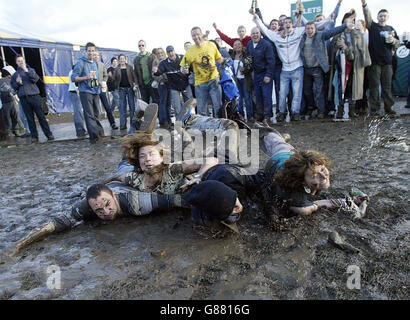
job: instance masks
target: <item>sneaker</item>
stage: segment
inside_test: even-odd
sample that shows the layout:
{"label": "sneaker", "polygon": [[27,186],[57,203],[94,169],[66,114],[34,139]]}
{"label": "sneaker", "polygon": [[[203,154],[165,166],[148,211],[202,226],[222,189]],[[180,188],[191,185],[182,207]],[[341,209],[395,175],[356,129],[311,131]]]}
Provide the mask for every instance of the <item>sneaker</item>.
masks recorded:
{"label": "sneaker", "polygon": [[115,123],[111,125],[112,130],[118,130],[119,129],[116,125]]}
{"label": "sneaker", "polygon": [[386,115],[394,115],[397,113],[392,109],[389,109],[385,110]]}
{"label": "sneaker", "polygon": [[120,129],[121,131],[126,130],[127,130],[127,126],[122,127]]}
{"label": "sneaker", "polygon": [[291,137],[290,134],[286,133],[282,134],[282,136],[287,144],[289,142],[291,141]]}
{"label": "sneaker", "polygon": [[197,104],[197,100],[192,98],[188,100],[182,105],[182,106],[180,111],[176,117],[176,121],[182,121],[191,113],[191,109],[196,107]]}
{"label": "sneaker", "polygon": [[140,127],[140,131],[143,131],[147,133],[152,133],[154,130],[156,123],[158,115],[158,105],[156,104],[150,104],[145,110],[144,115],[144,119]]}
{"label": "sneaker", "polygon": [[284,122],[286,118],[285,114],[281,113],[279,113],[277,117],[277,122]]}
{"label": "sneaker", "polygon": [[31,143],[38,143],[39,141],[39,139],[35,137],[32,137],[31,139]]}
{"label": "sneaker", "polygon": [[264,118],[262,122],[265,126],[269,127],[270,125],[269,126],[269,122],[268,118]]}
{"label": "sneaker", "polygon": [[50,142],[51,141],[55,140],[54,136],[51,134],[47,136],[47,138]]}
{"label": "sneaker", "polygon": [[292,115],[292,121],[300,121],[301,119],[301,118],[299,114],[294,114],[296,115]]}
{"label": "sneaker", "polygon": [[26,138],[31,137],[31,134],[27,132],[23,133],[25,134],[18,136],[21,138]]}

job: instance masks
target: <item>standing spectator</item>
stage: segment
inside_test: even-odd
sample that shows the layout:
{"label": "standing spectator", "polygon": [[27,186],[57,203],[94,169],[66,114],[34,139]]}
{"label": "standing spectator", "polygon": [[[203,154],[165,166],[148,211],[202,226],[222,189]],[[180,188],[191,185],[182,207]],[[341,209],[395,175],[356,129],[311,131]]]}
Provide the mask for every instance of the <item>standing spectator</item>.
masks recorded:
{"label": "standing spectator", "polygon": [[[370,66],[366,66],[364,73],[363,90],[363,98],[357,101],[356,102],[356,111],[358,115],[362,115],[366,116],[368,113],[368,98],[367,98],[369,86],[368,75]],[[366,27],[366,22],[363,20],[356,20],[356,22],[355,29],[362,34],[366,45],[368,46],[369,40],[368,35],[368,31]]]}
{"label": "standing spectator", "polygon": [[170,92],[169,88],[167,75],[165,73],[157,74],[156,76],[155,72],[159,70],[158,69],[161,62],[166,61],[166,56],[164,50],[161,48],[157,48],[156,53],[156,59],[154,60],[152,69],[153,71],[154,82],[157,83],[159,98],[158,115],[160,127],[166,129],[171,129],[171,123],[172,125],[171,117],[171,113]]}
{"label": "standing spectator", "polygon": [[42,102],[39,89],[36,84],[40,79],[35,70],[27,66],[24,57],[18,54],[16,57],[17,70],[11,78],[11,85],[17,94],[20,100],[29,125],[32,141],[33,142],[38,142],[38,133],[35,121],[34,114],[36,114],[43,132],[48,140],[54,140],[54,137],[50,129],[42,108]]}
{"label": "standing spectator", "polygon": [[216,23],[213,23],[213,26],[220,37],[226,43],[233,48],[234,44],[237,40],[241,41],[242,45],[246,48],[247,45],[251,38],[250,36],[246,35],[246,28],[242,25],[238,27],[237,31],[239,38],[231,38],[227,36],[218,29]]}
{"label": "standing spectator", "polygon": [[[406,108],[410,108],[410,67],[409,65],[408,72],[408,92],[407,103],[405,107]],[[410,50],[410,42],[408,40],[408,34],[406,31],[403,36],[403,41],[408,50],[409,48]]]}
{"label": "standing spectator", "polygon": [[[304,73],[300,50],[300,43],[305,32],[305,27],[300,27],[294,28],[292,18],[288,17],[284,20],[283,24],[284,28],[281,34],[268,29],[262,22],[256,13],[251,8],[250,12],[254,17],[254,21],[264,33],[275,45],[282,63],[282,70],[280,80],[279,114],[277,116],[277,121],[282,122],[285,120],[287,112],[286,107],[286,98],[289,92],[290,85],[292,85],[293,96],[292,105],[292,115],[291,117],[293,121],[298,121],[302,118],[300,117],[303,86],[303,75]],[[327,19],[315,24],[317,28],[330,22],[330,19]]]}
{"label": "standing spectator", "polygon": [[252,57],[252,64],[254,72],[254,87],[256,99],[256,119],[260,121],[262,120],[265,125],[269,125],[269,118],[272,117],[272,94],[273,86],[272,82],[274,70],[275,60],[272,45],[266,40],[261,38],[261,31],[256,27],[251,30],[251,35],[252,41],[248,43],[246,50],[246,56]]}
{"label": "standing spectator", "polygon": [[[301,55],[304,65],[303,93],[306,101],[308,110],[313,110],[316,104],[319,110],[318,115],[318,119],[323,119],[325,112],[325,102],[324,79],[324,74],[329,71],[328,57],[326,47],[326,41],[335,35],[344,31],[348,25],[344,24],[336,28],[324,29],[327,31],[317,31],[314,22],[308,22],[305,27],[306,31],[302,38],[301,45]],[[352,22],[350,19],[350,28],[354,27]]]}
{"label": "standing spectator", "polygon": [[400,42],[396,32],[393,27],[386,24],[389,17],[388,11],[384,9],[380,10],[377,15],[378,23],[374,22],[372,19],[370,11],[365,0],[361,0],[367,28],[369,31],[369,49],[372,63],[369,70],[369,87],[370,91],[369,98],[370,109],[371,115],[376,115],[380,109],[381,105],[379,90],[380,84],[382,88],[382,95],[384,103],[384,109],[387,114],[395,114],[393,108],[394,104],[394,100],[392,92],[392,83],[393,69],[392,65],[393,56],[392,51],[398,49]]}
{"label": "standing spectator", "polygon": [[13,91],[11,87],[11,76],[15,72],[13,67],[13,73],[11,70],[11,74],[6,68],[5,66],[0,73],[0,87],[1,99],[3,114],[2,119],[5,127],[9,135],[14,134],[15,136],[19,136],[17,131],[18,119],[18,115],[16,103]]}
{"label": "standing spectator", "polygon": [[[344,102],[349,103],[349,118],[357,117],[355,105],[355,101],[362,99],[363,95],[364,69],[371,64],[370,55],[362,34],[358,31],[354,29],[354,24],[349,23],[344,32],[334,37],[330,45],[330,49],[331,76],[330,80],[334,85],[334,95],[331,95],[332,89],[329,90],[329,100],[334,99],[335,103],[338,107],[337,118],[343,118],[344,108]],[[355,13],[353,9],[344,15],[343,20],[344,24],[347,20],[355,19]],[[348,82],[344,83],[344,79],[341,79],[341,74],[343,74],[343,68],[345,68],[345,78]],[[341,59],[342,53],[345,57],[345,60]]]}
{"label": "standing spectator", "polygon": [[219,78],[219,74],[217,69],[216,62],[222,63],[223,61],[222,57],[216,46],[212,42],[204,41],[202,31],[198,26],[191,29],[191,36],[195,43],[195,45],[188,49],[180,64],[182,73],[189,74],[189,68],[192,64],[195,76],[195,89],[197,101],[197,107],[199,115],[209,116],[208,102],[208,98],[210,95],[213,106],[214,116],[217,117],[222,105],[222,94],[220,85],[218,84]]}
{"label": "standing spectator", "polygon": [[166,74],[168,81],[168,85],[170,92],[170,102],[174,109],[176,117],[180,112],[182,103],[181,100],[181,93],[184,103],[192,97],[191,88],[189,84],[187,75],[183,74],[180,69],[180,64],[182,60],[182,56],[176,54],[173,46],[168,46],[166,49],[168,58],[161,61],[158,67],[153,67],[154,75],[159,76],[163,74]]}
{"label": "standing spectator", "polygon": [[111,65],[107,70],[108,77],[107,81],[107,85],[108,93],[110,97],[111,105],[111,109],[113,113],[114,111],[117,106],[119,110],[119,94],[115,87],[114,72],[118,65],[118,59],[114,56],[111,60]]}
{"label": "standing spectator", "polygon": [[135,127],[134,125],[135,103],[135,96],[133,88],[136,86],[136,80],[134,71],[131,65],[127,64],[125,55],[121,54],[119,57],[119,64],[115,70],[113,75],[115,90],[119,92],[119,100],[120,122],[120,130],[127,130],[127,102],[128,102],[130,118],[130,133],[134,131]]}
{"label": "standing spectator", "polygon": [[98,111],[100,87],[99,86],[100,76],[97,63],[94,59],[96,48],[96,46],[90,42],[86,44],[86,56],[82,56],[76,63],[71,77],[72,81],[77,82],[78,84],[80,99],[83,109],[86,126],[89,135],[90,143],[96,143],[100,136],[104,136],[104,131],[99,119],[99,109]]}
{"label": "standing spectator", "polygon": [[7,130],[3,121],[3,110],[1,100],[0,101],[0,141],[5,140],[8,138],[8,134]]}
{"label": "standing spectator", "polygon": [[158,91],[151,86],[153,81],[152,72],[152,65],[156,55],[149,53],[146,49],[146,42],[143,40],[139,40],[138,47],[140,52],[137,56],[134,61],[134,70],[136,78],[138,82],[139,88],[143,102],[150,103],[150,97],[154,103],[159,104],[159,100]]}
{"label": "standing spectator", "polygon": [[254,122],[253,102],[251,97],[252,85],[252,72],[249,67],[250,63],[249,58],[245,57],[245,49],[242,44],[238,39],[234,44],[233,49],[233,53],[232,57],[234,64],[234,78],[236,82],[240,94],[239,101],[239,112],[243,117],[244,113],[244,109],[246,108],[247,121]]}
{"label": "standing spectator", "polygon": [[101,60],[100,52],[96,51],[95,58],[98,65],[98,67],[100,78],[100,99],[103,106],[106,112],[110,125],[113,130],[118,130],[118,127],[116,125],[112,110],[109,104],[107,94],[107,84],[108,76],[107,69],[105,65]]}
{"label": "standing spectator", "polygon": [[69,73],[68,78],[69,76],[69,94],[73,109],[73,115],[76,134],[78,138],[82,138],[86,136],[87,134],[86,130],[84,126],[84,119],[83,110],[80,101],[78,93],[78,89],[74,82],[72,81],[71,77],[73,72],[74,66],[73,66]]}

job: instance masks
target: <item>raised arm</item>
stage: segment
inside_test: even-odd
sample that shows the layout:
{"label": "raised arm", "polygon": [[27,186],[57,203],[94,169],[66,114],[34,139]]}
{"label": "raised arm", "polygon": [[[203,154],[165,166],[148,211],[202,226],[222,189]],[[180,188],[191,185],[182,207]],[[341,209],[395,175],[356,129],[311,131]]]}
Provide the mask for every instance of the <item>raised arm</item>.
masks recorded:
{"label": "raised arm", "polygon": [[216,23],[213,23],[213,26],[220,37],[220,38],[230,46],[233,47],[233,45],[235,41],[235,40],[229,37],[220,31],[217,27]]}
{"label": "raised arm", "polygon": [[276,33],[265,26],[256,13],[251,13],[252,9],[251,8],[250,12],[253,16],[253,20],[255,23],[259,28],[264,35],[273,42],[276,40]]}
{"label": "raised arm", "polygon": [[361,0],[366,24],[366,28],[370,30],[373,21],[372,19],[370,10],[367,5],[366,0]]}

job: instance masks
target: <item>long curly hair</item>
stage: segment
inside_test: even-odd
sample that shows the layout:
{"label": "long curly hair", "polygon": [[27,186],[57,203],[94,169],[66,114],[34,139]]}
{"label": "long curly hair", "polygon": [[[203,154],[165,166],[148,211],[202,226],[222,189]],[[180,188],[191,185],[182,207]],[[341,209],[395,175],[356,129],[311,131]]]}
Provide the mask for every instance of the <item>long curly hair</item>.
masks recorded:
{"label": "long curly hair", "polygon": [[164,157],[164,154],[169,153],[168,148],[160,141],[152,139],[152,135],[141,131],[136,131],[132,136],[128,136],[122,139],[121,147],[123,152],[123,156],[129,163],[135,167],[135,171],[141,172],[139,160],[139,150],[144,147],[149,146],[156,146],[161,156]]}
{"label": "long curly hair", "polygon": [[314,167],[318,165],[323,165],[328,168],[330,167],[331,163],[329,159],[323,153],[313,150],[308,150],[306,151],[296,151],[288,160],[284,162],[283,169],[277,172],[274,177],[274,183],[280,187],[284,189],[290,190],[299,188],[304,186],[305,181],[305,175],[306,171],[310,169],[314,171]]}

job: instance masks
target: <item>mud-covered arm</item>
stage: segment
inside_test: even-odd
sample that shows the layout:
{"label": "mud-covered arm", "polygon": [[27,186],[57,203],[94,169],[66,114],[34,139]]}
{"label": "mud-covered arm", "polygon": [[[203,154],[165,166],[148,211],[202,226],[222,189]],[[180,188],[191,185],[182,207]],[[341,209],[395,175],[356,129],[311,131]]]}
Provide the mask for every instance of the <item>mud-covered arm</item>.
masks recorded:
{"label": "mud-covered arm", "polygon": [[77,225],[83,221],[88,219],[92,219],[93,213],[86,200],[82,200],[74,205],[70,213],[63,214],[63,215],[54,217],[49,221],[43,225],[35,229],[22,239],[16,244],[14,254],[16,254],[23,248],[33,243],[41,240],[51,234],[64,231],[72,228]]}
{"label": "mud-covered arm", "polygon": [[187,183],[180,187],[183,191],[188,189],[191,186],[200,182],[204,173],[214,166],[218,165],[219,161],[217,158],[212,157],[208,158],[202,159],[197,159],[187,160],[182,162],[182,171],[185,176],[195,173],[199,176],[195,177],[188,181]]}

